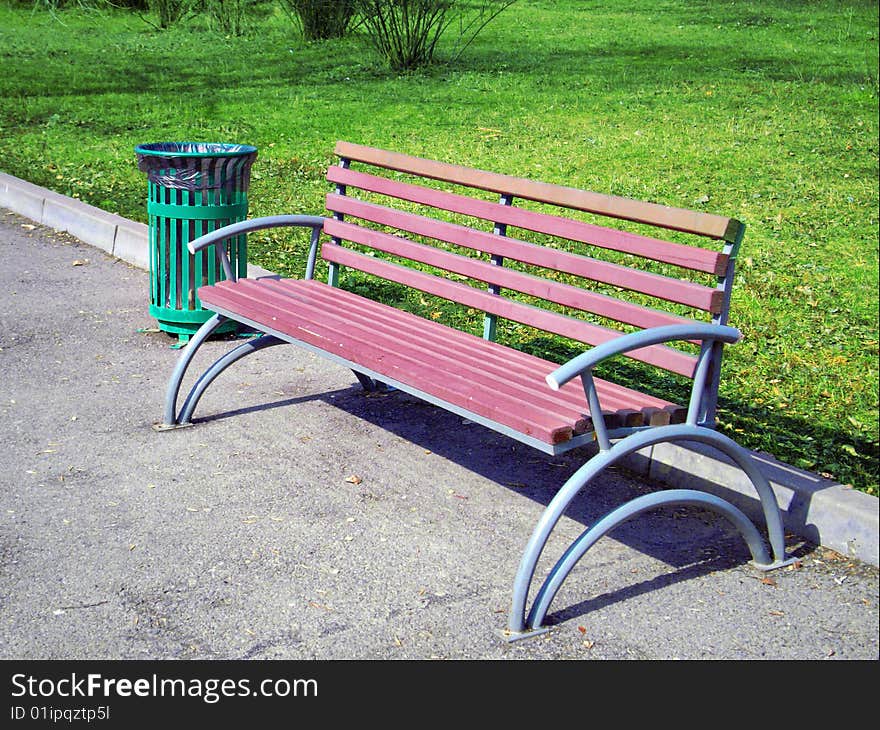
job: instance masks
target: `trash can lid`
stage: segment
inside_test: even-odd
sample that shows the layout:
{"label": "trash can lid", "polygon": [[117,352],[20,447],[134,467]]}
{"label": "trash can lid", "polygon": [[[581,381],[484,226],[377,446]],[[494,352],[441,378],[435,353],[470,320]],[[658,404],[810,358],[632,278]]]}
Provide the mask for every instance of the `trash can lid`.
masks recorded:
{"label": "trash can lid", "polygon": [[147,156],[170,157],[200,157],[233,156],[257,153],[257,148],[250,145],[223,143],[189,142],[161,142],[157,143],[141,144],[135,147],[136,153]]}

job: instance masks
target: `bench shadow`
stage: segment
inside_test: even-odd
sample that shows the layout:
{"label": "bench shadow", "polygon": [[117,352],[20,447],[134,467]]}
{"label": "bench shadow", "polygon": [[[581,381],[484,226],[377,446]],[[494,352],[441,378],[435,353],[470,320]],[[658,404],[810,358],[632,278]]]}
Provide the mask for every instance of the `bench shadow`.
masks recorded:
{"label": "bench shadow", "polygon": [[[351,387],[290,397],[210,414],[193,419],[199,424],[280,408],[288,408],[308,402],[321,402],[391,433],[545,507],[569,476],[595,453],[595,448],[583,447],[553,457],[400,391],[368,393],[355,383]],[[669,567],[668,571],[605,593],[600,593],[574,605],[561,606],[547,616],[547,623],[556,623],[641,595],[718,571],[748,564],[752,558],[741,535],[722,517],[708,510],[681,506],[665,506],[640,515],[618,526],[603,539],[614,540]],[[572,503],[564,516],[587,528],[623,502],[658,489],[658,485],[624,468],[615,465],[596,477]],[[815,545],[804,541],[788,545],[789,553],[799,558],[815,549]],[[557,555],[543,556],[535,580],[540,582]],[[760,519],[756,524],[767,536]]]}
{"label": "bench shadow", "polygon": [[559,607],[548,614],[545,621],[546,625],[555,625],[579,618],[617,603],[624,603],[638,596],[661,590],[676,584],[696,579],[714,572],[730,569],[741,565],[743,561],[729,556],[719,556],[699,561],[682,567],[677,567],[672,571],[607,592],[598,594],[577,603]]}

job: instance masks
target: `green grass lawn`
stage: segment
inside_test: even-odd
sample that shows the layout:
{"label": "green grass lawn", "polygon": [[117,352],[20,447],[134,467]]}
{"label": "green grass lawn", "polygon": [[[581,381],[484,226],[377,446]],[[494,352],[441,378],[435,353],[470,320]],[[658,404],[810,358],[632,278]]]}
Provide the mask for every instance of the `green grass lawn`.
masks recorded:
{"label": "green grass lawn", "polygon": [[[743,342],[728,349],[721,395],[720,427],[744,445],[878,495],[878,8],[875,2],[769,0],[760,2],[520,0],[486,29],[456,62],[403,76],[386,71],[361,37],[305,45],[283,14],[264,16],[244,38],[222,38],[198,20],[160,33],[131,13],[70,11],[54,14],[0,4],[0,170],[145,222],[146,181],[137,170],[133,147],[142,142],[196,140],[249,143],[259,147],[250,196],[251,215],[323,211],[324,173],[338,138],[538,179],[737,217],[747,224],[730,320],[745,333]],[[302,273],[304,240],[275,231],[250,238],[250,261],[293,276]]]}

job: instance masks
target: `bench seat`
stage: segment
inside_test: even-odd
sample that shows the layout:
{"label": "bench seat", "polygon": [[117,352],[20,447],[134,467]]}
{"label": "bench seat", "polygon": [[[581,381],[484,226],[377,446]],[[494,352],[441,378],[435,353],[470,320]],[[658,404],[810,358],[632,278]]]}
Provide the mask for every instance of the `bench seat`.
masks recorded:
{"label": "bench seat", "polygon": [[[580,382],[571,382],[554,392],[544,380],[556,364],[315,280],[265,279],[225,281],[198,290],[202,304],[219,313],[232,315],[260,330],[297,343],[308,345],[355,369],[367,370],[371,375],[481,423],[490,422],[495,428],[552,454],[585,441],[574,437],[592,432],[592,420]],[[686,408],[615,383],[596,379],[608,427],[684,422]]]}

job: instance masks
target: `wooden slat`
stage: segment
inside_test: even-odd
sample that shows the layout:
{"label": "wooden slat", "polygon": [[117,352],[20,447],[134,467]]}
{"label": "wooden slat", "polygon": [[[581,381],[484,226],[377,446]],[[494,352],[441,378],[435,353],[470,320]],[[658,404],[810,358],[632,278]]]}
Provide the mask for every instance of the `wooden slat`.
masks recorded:
{"label": "wooden slat", "polygon": [[720,252],[613,229],[567,218],[477,199],[466,196],[393,180],[332,165],[327,172],[328,181],[341,185],[355,187],[362,190],[443,210],[552,236],[556,236],[583,243],[693,270],[720,276],[725,273],[728,261],[727,255]]}
{"label": "wooden slat", "polygon": [[[322,248],[322,256],[328,261],[347,266],[481,310],[485,312],[592,345],[597,345],[620,336],[620,332],[491,294],[466,285],[397,265],[347,249],[341,245],[325,244]],[[667,346],[655,345],[627,353],[628,357],[690,377],[693,375],[696,358]]]}
{"label": "wooden slat", "polygon": [[340,141],[335,148],[336,154],[341,157],[388,169],[530,200],[657,226],[734,242],[742,225],[739,221],[721,216],[608,195],[470,168]]}
{"label": "wooden slat", "polygon": [[[570,274],[714,313],[719,313],[723,303],[722,292],[715,288],[570,253],[491,233],[366,202],[347,196],[331,194],[326,197],[328,209],[413,233],[544,268]],[[339,221],[328,221],[325,231],[330,235],[350,239],[359,233],[351,228],[346,235]],[[595,301],[596,310],[589,306],[579,308],[632,324],[638,323],[603,313],[603,299],[609,304],[620,300],[610,297],[604,297]]]}

